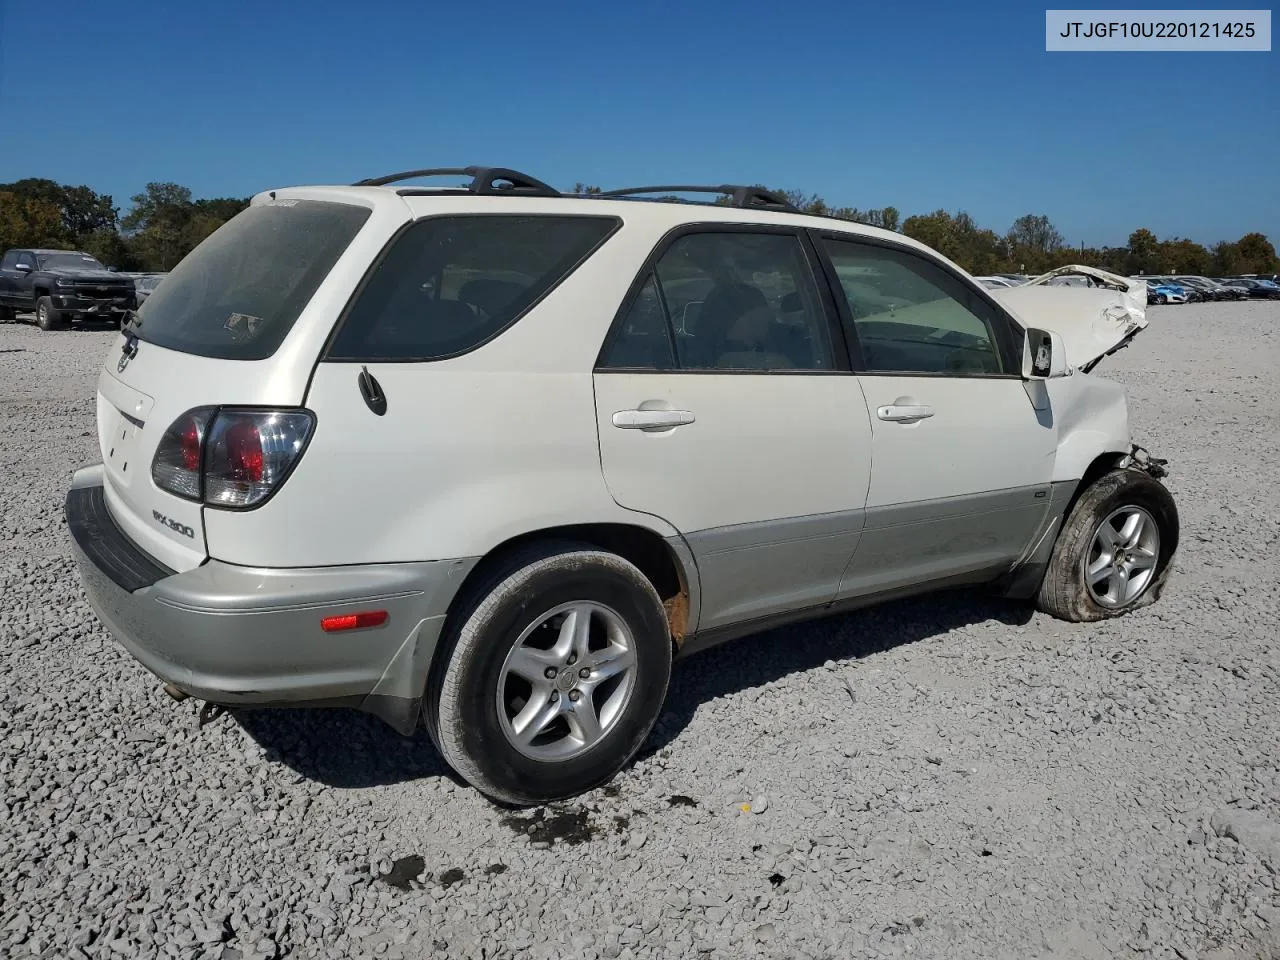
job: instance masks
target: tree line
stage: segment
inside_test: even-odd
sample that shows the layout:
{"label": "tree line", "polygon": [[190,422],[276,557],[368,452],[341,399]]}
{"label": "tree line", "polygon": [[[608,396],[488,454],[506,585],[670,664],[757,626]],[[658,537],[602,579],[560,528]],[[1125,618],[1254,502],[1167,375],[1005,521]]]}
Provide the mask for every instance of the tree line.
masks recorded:
{"label": "tree line", "polygon": [[[793,190],[771,190],[805,213],[855,221],[902,234],[926,244],[974,274],[1023,273],[1036,275],[1066,264],[1085,264],[1123,275],[1163,275],[1230,276],[1251,273],[1274,273],[1280,271],[1280,259],[1271,241],[1263,233],[1251,232],[1233,242],[1220,242],[1209,247],[1184,238],[1159,239],[1146,227],[1132,231],[1125,246],[1095,248],[1068,245],[1046,215],[1028,214],[1018,218],[1003,234],[979,226],[968,212],[939,210],[904,218],[894,206],[868,209],[829,206],[819,195]],[[600,194],[600,188],[578,183],[573,192],[587,195]],[[716,202],[727,205],[728,197]]]}
{"label": "tree line", "polygon": [[[925,243],[976,275],[1010,272],[1037,274],[1068,263],[1081,263],[1123,274],[1182,274],[1219,276],[1280,272],[1280,259],[1271,241],[1259,231],[1209,247],[1185,238],[1159,239],[1146,227],[1132,231],[1125,246],[1093,248],[1070,246],[1043,213],[1019,217],[1003,234],[978,225],[968,212],[939,210],[903,218],[896,207],[865,209],[829,206],[820,196],[793,190],[776,191],[803,212],[856,221],[903,234]],[[86,186],[68,186],[46,179],[30,178],[0,185],[0,250],[18,246],[79,249],[120,270],[167,271],[218,227],[248,205],[248,198],[193,199],[191,189],[171,182],[150,182],[143,192],[132,197],[129,212],[123,216],[110,195],[99,194]],[[577,183],[573,193],[600,194],[600,188]]]}
{"label": "tree line", "polygon": [[110,195],[100,194],[85,186],[69,186],[46,179],[30,178],[0,185],[0,250],[18,247],[74,249],[89,253],[105,264],[126,271],[161,272],[169,270],[206,237],[250,203],[248,198],[193,199],[191,189],[173,182],[152,182],[143,192],[132,197],[129,212],[123,216]]}

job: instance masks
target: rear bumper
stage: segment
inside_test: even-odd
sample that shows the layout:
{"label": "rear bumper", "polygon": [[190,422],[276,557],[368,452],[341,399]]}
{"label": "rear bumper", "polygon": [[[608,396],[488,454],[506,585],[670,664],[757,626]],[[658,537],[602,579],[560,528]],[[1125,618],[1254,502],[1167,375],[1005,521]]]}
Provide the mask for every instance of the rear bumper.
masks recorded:
{"label": "rear bumper", "polygon": [[[114,522],[104,500],[101,465],[78,471],[66,500],[67,521],[81,578],[92,608],[114,637],[153,674],[197,698],[225,705],[286,706],[348,705],[373,713],[407,735],[416,724],[427,673],[449,604],[475,560],[292,569],[247,568],[213,560],[181,574],[166,569],[129,540]],[[381,627],[329,633],[320,628],[322,617],[371,609],[386,610],[389,616]]]}

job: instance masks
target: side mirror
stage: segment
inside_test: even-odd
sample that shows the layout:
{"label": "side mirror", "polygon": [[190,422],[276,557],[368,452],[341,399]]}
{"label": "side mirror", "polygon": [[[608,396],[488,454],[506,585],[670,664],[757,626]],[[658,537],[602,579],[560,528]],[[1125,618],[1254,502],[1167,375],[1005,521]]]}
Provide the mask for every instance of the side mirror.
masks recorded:
{"label": "side mirror", "polygon": [[107,269],[110,272],[117,272],[117,267],[113,266],[108,266]]}
{"label": "side mirror", "polygon": [[1045,380],[1065,376],[1069,373],[1063,340],[1057,332],[1033,328],[1028,328],[1025,332],[1022,355],[1022,377],[1026,380]]}
{"label": "side mirror", "polygon": [[15,269],[20,272],[27,273],[31,272],[31,266],[26,263],[18,263],[15,265]]}

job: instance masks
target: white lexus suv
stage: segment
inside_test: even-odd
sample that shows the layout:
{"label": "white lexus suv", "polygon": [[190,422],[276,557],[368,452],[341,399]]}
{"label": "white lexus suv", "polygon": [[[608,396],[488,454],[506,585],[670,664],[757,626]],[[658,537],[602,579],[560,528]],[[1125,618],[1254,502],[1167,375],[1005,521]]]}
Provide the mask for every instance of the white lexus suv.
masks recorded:
{"label": "white lexus suv", "polygon": [[[770,626],[945,587],[981,585],[1072,621],[1124,614],[1157,598],[1178,542],[1178,516],[1158,462],[1132,444],[1122,388],[1089,372],[1147,324],[1143,285],[1081,266],[1097,286],[1056,286],[1053,273],[1012,289],[988,290],[937,253],[897,233],[802,213],[755,187],[650,187],[571,197],[512,169],[412,171],[352,185],[267,191],[189,255],[143,305],[110,349],[97,384],[97,419],[102,462],[75,473],[65,508],[85,589],[102,622],[172,695],[219,705],[349,705],[378,715],[407,736],[422,720],[449,764],[491,798],[518,805],[571,796],[608,780],[634,756],[661,710],[674,657]],[[469,180],[463,187],[396,186],[433,175]],[[665,202],[698,191],[725,195],[721,203]]]}

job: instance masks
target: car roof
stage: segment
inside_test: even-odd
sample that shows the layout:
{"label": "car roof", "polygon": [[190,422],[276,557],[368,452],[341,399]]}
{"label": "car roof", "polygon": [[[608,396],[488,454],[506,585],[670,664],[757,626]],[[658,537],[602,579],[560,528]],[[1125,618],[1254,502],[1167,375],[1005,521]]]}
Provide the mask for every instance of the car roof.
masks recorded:
{"label": "car roof", "polygon": [[939,256],[937,252],[905,235],[847,219],[760,207],[739,207],[683,201],[589,195],[540,196],[476,194],[464,189],[407,189],[390,186],[340,185],[307,185],[264,191],[251,199],[253,205],[287,199],[328,200],[378,208],[415,202],[404,213],[419,210],[424,203],[438,204],[441,210],[462,213],[501,212],[540,214],[573,212],[588,215],[607,215],[669,229],[696,223],[754,224],[787,226],[844,233],[890,241]]}

